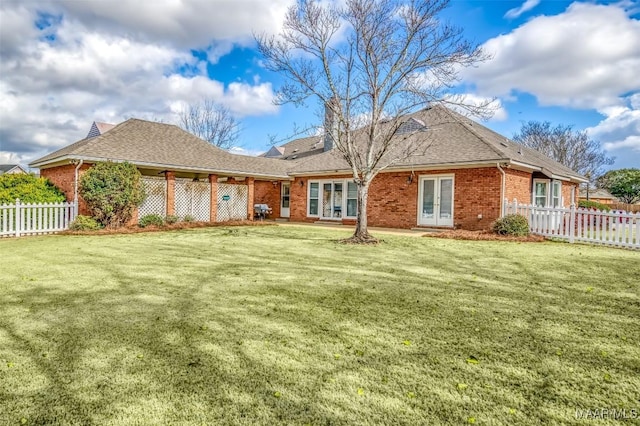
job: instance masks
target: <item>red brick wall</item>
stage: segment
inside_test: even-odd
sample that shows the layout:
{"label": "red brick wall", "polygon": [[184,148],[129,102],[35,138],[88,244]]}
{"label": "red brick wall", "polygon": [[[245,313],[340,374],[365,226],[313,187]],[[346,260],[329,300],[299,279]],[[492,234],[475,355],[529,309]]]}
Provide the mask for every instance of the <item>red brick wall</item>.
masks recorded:
{"label": "red brick wall", "polygon": [[[71,164],[43,169],[41,169],[40,174],[43,177],[48,178],[51,182],[65,193],[66,199],[69,203],[74,200],[75,169],[76,165]],[[83,199],[79,195],[79,214],[84,215],[88,215],[89,213],[86,204]],[[79,170],[79,180],[85,170],[91,167],[91,164],[84,163]]]}
{"label": "red brick wall", "polygon": [[505,186],[505,196],[511,203],[515,197],[519,203],[530,204],[532,200],[532,174],[528,172],[504,168],[505,172],[506,185]]}
{"label": "red brick wall", "polygon": [[[417,212],[419,177],[429,175],[454,174],[454,226],[466,229],[487,229],[500,213],[500,195],[501,173],[494,167],[488,168],[440,170],[436,171],[415,171],[412,183],[407,182],[411,172],[388,172],[379,174],[371,184],[367,206],[370,226],[401,228],[417,227]],[[318,178],[297,177],[291,187],[291,220],[312,222],[319,219],[307,217],[307,195],[308,181]],[[322,179],[335,179],[350,178],[344,175],[323,176]],[[303,187],[298,183],[304,182]],[[483,215],[479,220],[478,215]]]}
{"label": "red brick wall", "polygon": [[563,207],[570,207],[572,200],[571,196],[572,192],[572,189],[575,188],[575,199],[574,201],[577,206],[578,200],[578,183],[562,182],[562,191],[563,203]]}
{"label": "red brick wall", "polygon": [[272,210],[271,218],[276,218],[280,217],[280,199],[281,183],[277,181],[275,185],[270,181],[255,181],[254,186],[254,202],[257,204],[267,204]]}

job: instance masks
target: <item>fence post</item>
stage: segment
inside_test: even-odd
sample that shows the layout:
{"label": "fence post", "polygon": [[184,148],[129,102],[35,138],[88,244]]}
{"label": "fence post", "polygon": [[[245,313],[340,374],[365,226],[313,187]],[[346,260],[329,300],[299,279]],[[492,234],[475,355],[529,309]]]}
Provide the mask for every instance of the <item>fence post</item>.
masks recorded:
{"label": "fence post", "polygon": [[17,198],[15,204],[16,208],[15,210],[16,214],[15,225],[15,233],[16,237],[20,237],[20,232],[22,224],[21,223],[21,207],[19,198]]}
{"label": "fence post", "polygon": [[503,217],[507,214],[508,202],[507,198],[505,197],[503,200],[503,207],[501,213],[502,213],[501,217]]}
{"label": "fence post", "polygon": [[514,198],[513,205],[514,206],[513,211],[514,214],[519,214],[518,207],[518,202],[516,198]]}
{"label": "fence post", "polygon": [[575,226],[576,226],[575,222],[576,218],[576,209],[575,204],[571,204],[570,208],[570,212],[569,233],[569,241],[570,243],[574,243]]}

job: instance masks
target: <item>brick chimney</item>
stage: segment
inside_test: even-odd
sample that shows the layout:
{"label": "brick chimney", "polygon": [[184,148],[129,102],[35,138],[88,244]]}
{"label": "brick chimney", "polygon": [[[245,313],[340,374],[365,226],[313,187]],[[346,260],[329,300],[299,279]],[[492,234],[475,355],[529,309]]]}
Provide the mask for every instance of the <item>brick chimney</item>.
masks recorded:
{"label": "brick chimney", "polygon": [[338,125],[335,119],[335,110],[339,109],[338,99],[334,97],[330,101],[325,103],[324,138],[324,146],[323,151],[328,151],[333,149],[334,143],[338,136]]}

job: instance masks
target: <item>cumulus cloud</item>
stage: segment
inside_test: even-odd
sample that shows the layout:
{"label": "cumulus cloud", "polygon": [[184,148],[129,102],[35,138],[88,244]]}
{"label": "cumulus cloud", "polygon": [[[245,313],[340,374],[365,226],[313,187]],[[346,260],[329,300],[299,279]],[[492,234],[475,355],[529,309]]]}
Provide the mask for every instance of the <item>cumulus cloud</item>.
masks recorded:
{"label": "cumulus cloud", "polygon": [[510,19],[514,19],[520,16],[524,13],[532,9],[540,3],[540,0],[527,0],[519,7],[508,10],[504,16],[504,17]]}
{"label": "cumulus cloud", "polygon": [[481,95],[507,97],[522,92],[533,94],[542,105],[554,105],[590,109],[602,108],[621,103],[620,96],[640,90],[640,21],[633,19],[621,5],[599,5],[588,3],[572,3],[565,12],[554,16],[538,16],[509,33],[489,40],[482,46],[494,58],[476,68],[463,70],[462,74],[465,80],[473,84]]}
{"label": "cumulus cloud", "polygon": [[626,148],[636,152],[640,154],[640,94],[635,94],[626,99],[628,105],[608,108],[599,111],[607,117],[595,126],[586,129],[590,137],[603,143],[603,147],[607,150],[613,153],[618,153]]}
{"label": "cumulus cloud", "polygon": [[[207,62],[214,62],[238,45],[250,40],[252,31],[272,31],[281,21],[288,1],[263,2],[255,0],[213,2],[168,1],[124,3],[115,8],[110,2],[1,2],[0,9],[2,15],[0,55],[0,161],[25,163],[85,136],[93,120],[117,123],[132,117],[176,123],[178,105],[198,101],[206,97],[227,106],[238,116],[271,114],[278,110],[273,104],[274,93],[271,84],[257,80],[246,82],[239,81],[226,85],[207,76]],[[191,49],[201,49],[206,52],[206,59],[192,55]],[[249,12],[255,19],[249,19]]]}

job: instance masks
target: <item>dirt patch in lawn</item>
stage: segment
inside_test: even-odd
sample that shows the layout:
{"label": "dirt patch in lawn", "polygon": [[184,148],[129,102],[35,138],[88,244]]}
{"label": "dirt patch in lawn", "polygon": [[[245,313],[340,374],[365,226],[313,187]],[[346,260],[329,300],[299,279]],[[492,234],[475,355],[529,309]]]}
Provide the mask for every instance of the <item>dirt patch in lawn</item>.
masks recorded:
{"label": "dirt patch in lawn", "polygon": [[425,234],[424,237],[444,238],[448,239],[465,240],[477,240],[500,241],[534,242],[541,242],[546,241],[544,237],[537,235],[521,236],[501,235],[485,230],[479,231],[457,230],[452,230],[450,231],[436,232]]}
{"label": "dirt patch in lawn", "polygon": [[151,225],[146,227],[142,227],[135,225],[111,229],[107,228],[93,231],[76,231],[68,230],[58,233],[61,235],[101,235],[124,234],[130,234],[176,230],[198,228],[244,226],[275,226],[274,222],[255,221],[242,220],[238,221],[216,222],[181,222],[173,224],[166,224],[162,226]]}

